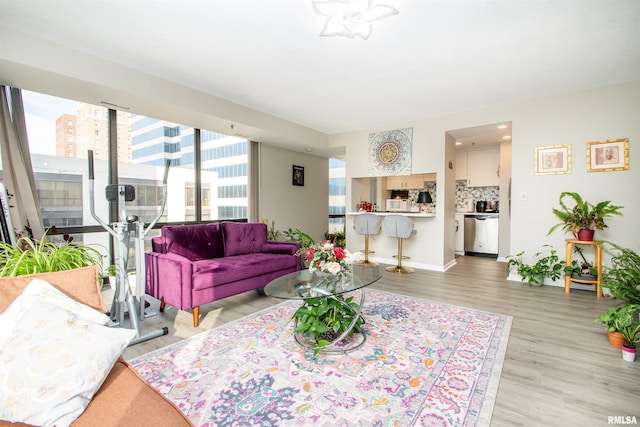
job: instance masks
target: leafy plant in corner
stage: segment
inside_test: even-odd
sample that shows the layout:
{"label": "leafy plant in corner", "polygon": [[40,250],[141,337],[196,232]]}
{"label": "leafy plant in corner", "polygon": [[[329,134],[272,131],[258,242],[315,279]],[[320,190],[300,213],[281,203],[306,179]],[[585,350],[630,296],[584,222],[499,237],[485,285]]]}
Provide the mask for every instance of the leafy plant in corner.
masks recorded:
{"label": "leafy plant in corner", "polygon": [[[555,250],[549,245],[543,245],[544,250],[534,254],[535,264],[526,264],[523,259],[524,251],[519,253],[514,256],[508,256],[508,265],[509,271],[515,268],[518,274],[527,282],[531,285],[542,285],[545,279],[549,278],[555,281],[561,277],[565,262],[560,260]],[[548,248],[552,249],[545,251]]]}
{"label": "leafy plant in corner", "polygon": [[[622,206],[612,205],[610,201],[603,201],[596,204],[595,205],[586,201],[576,192],[562,192],[559,197],[560,208],[553,208],[552,212],[561,221],[556,224],[548,231],[547,235],[550,235],[556,228],[561,227],[564,232],[569,232],[576,236],[579,231],[583,229],[590,230],[607,228],[606,220],[610,218],[614,215],[621,215]],[[567,206],[566,197],[574,202],[572,207]]]}
{"label": "leafy plant in corner", "polygon": [[611,260],[611,267],[604,268],[604,273],[602,279],[602,284],[603,288],[607,288],[614,297],[630,303],[640,305],[640,256],[635,251],[607,242],[614,248],[606,251],[612,255]]}
{"label": "leafy plant in corner", "polygon": [[314,240],[307,234],[298,229],[294,230],[290,228],[282,232],[283,234],[288,241],[296,242],[300,244],[300,248],[297,254],[300,258],[302,267],[306,268],[305,259],[306,251],[315,244]]}
{"label": "leafy plant in corner", "polygon": [[336,247],[340,247],[342,248],[346,247],[346,236],[344,226],[341,231],[336,231],[332,233],[327,232],[326,231],[324,236],[326,241],[327,240],[333,243]]}
{"label": "leafy plant in corner", "polygon": [[281,231],[277,229],[275,225],[275,221],[273,220],[269,223],[268,219],[263,217],[262,219],[261,217],[261,222],[267,225],[267,238],[268,240],[279,241],[283,239],[283,235]]}
{"label": "leafy plant in corner", "polygon": [[309,339],[310,343],[314,344],[314,358],[321,349],[331,344],[338,338],[354,323],[353,327],[348,334],[349,338],[360,331],[363,320],[359,314],[360,306],[350,297],[345,298],[341,295],[307,299],[301,307],[296,310],[292,317],[295,327],[295,333],[302,334]]}

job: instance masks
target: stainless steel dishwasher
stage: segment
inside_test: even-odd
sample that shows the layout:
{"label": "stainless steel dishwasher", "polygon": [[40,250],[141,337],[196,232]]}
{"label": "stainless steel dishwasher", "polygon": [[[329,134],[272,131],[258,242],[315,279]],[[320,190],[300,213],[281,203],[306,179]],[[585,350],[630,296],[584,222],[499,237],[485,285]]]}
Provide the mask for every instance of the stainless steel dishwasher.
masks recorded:
{"label": "stainless steel dishwasher", "polygon": [[498,221],[499,217],[496,215],[465,215],[464,224],[464,245],[465,255],[475,255],[497,257],[498,253]]}

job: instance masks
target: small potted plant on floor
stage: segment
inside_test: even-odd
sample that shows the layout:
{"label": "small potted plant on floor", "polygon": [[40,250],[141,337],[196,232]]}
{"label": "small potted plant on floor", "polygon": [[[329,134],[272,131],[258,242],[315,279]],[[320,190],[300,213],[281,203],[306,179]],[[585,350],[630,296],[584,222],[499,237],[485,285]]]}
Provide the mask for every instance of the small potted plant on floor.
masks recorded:
{"label": "small potted plant on floor", "polygon": [[508,256],[508,265],[509,271],[515,268],[518,274],[521,276],[522,280],[527,282],[532,286],[542,286],[546,278],[556,281],[561,277],[565,262],[560,260],[555,249],[548,245],[544,245],[543,250],[534,254],[534,264],[526,264],[523,259],[524,251],[519,253],[514,256]]}
{"label": "small potted plant on floor", "polygon": [[618,319],[625,316],[625,313],[623,309],[624,306],[620,306],[616,307],[611,307],[597,317],[594,321],[594,323],[600,323],[604,325],[607,332],[610,345],[619,348],[621,348],[625,341],[625,339],[618,329],[620,322]]}
{"label": "small potted plant on floor", "polygon": [[[551,228],[547,234],[551,234],[556,228],[561,227],[564,232],[570,232],[577,240],[592,241],[595,229],[603,230],[608,227],[605,221],[615,215],[621,215],[620,210],[624,207],[614,205],[609,201],[603,201],[596,204],[589,203],[585,200],[576,192],[561,192],[559,199],[560,208],[553,208],[552,211],[560,221]],[[569,202],[565,201],[567,198]]]}
{"label": "small potted plant on floor", "polygon": [[640,323],[637,319],[637,314],[640,309],[640,305],[632,304],[625,304],[618,310],[613,318],[613,327],[624,337],[624,342],[621,347],[623,359],[631,362],[635,360],[636,352],[635,346],[640,337]]}

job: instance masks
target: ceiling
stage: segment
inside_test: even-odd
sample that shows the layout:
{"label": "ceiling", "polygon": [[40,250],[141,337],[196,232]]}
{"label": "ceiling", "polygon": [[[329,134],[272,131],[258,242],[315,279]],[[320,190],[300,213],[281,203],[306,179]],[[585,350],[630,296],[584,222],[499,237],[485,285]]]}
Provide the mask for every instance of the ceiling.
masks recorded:
{"label": "ceiling", "polygon": [[[0,0],[0,29],[27,35],[37,42],[44,41],[72,49],[77,66],[74,72],[77,78],[97,72],[88,60],[99,57],[124,67],[125,72],[140,72],[193,89],[196,93],[224,100],[266,117],[274,117],[324,135],[373,128],[437,116],[632,81],[640,80],[640,0],[382,0],[400,12],[375,23],[369,40],[319,36],[326,18],[315,14],[311,0],[91,0]],[[27,75],[12,77],[14,83],[30,88]],[[129,102],[125,93],[119,94],[118,104]],[[130,107],[136,112],[136,101],[132,97]],[[463,131],[465,137],[482,139]]]}

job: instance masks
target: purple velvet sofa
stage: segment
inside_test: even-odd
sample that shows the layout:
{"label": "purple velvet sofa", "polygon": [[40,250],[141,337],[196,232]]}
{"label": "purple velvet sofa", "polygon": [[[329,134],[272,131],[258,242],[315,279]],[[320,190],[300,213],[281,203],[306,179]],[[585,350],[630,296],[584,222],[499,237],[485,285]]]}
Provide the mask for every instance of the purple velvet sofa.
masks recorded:
{"label": "purple velvet sofa", "polygon": [[152,239],[153,251],[145,254],[146,266],[146,294],[161,300],[161,312],[167,303],[181,310],[193,309],[194,326],[197,327],[199,322],[199,306],[250,290],[259,290],[272,280],[283,275],[300,270],[300,258],[294,254],[300,248],[298,243],[267,240],[267,225],[262,223],[218,222],[206,224],[167,226],[162,228],[161,236]]}

